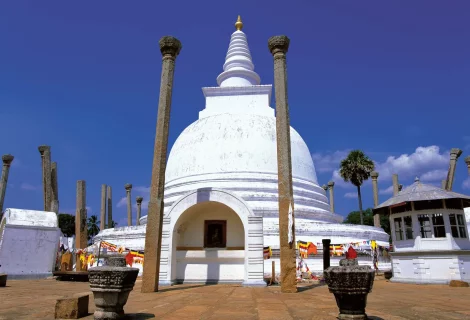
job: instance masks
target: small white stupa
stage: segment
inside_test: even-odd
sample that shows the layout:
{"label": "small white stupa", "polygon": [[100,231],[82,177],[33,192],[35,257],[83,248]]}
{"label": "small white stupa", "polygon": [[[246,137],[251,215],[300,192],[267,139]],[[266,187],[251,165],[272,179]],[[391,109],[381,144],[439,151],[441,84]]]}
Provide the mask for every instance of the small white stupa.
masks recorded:
{"label": "small white stupa", "polygon": [[465,219],[464,207],[470,206],[470,196],[448,191],[432,185],[422,184],[417,177],[415,183],[401,191],[395,196],[374,208],[374,214],[384,214],[390,216],[391,233],[395,252],[391,253],[393,272],[392,281],[414,283],[447,283],[452,280],[470,281],[470,244],[467,226]]}
{"label": "small white stupa", "polygon": [[[263,284],[263,246],[269,246],[275,250],[279,248],[278,184],[275,110],[270,106],[272,85],[260,85],[260,77],[255,71],[242,22],[240,18],[235,25],[237,30],[232,34],[222,73],[217,78],[218,87],[206,87],[202,89],[206,100],[205,107],[199,114],[199,119],[187,127],[176,140],[170,152],[166,170],[165,201],[160,279],[161,283],[188,282],[242,282],[248,285]],[[379,245],[388,246],[389,236],[382,229],[368,226],[341,224],[343,217],[330,211],[325,191],[319,186],[310,151],[301,136],[291,127],[291,149],[295,212],[296,240],[317,243],[329,238],[334,245],[375,239]],[[103,240],[137,250],[144,250],[146,216],[140,219],[141,226],[103,230],[95,237],[95,241]]]}

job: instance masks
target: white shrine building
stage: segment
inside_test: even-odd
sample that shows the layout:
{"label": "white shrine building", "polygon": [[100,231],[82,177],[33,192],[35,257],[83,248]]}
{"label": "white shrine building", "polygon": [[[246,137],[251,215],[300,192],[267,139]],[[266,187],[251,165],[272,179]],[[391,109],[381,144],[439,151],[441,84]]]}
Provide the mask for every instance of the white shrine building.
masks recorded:
{"label": "white shrine building", "polygon": [[[255,71],[245,33],[238,29],[232,34],[222,73],[217,78],[218,86],[202,88],[206,103],[197,120],[188,126],[175,141],[168,158],[164,199],[165,204],[160,279],[162,284],[186,282],[236,282],[251,285],[263,284],[263,271],[265,263],[270,266],[271,260],[263,261],[263,246],[279,249],[277,152],[275,111],[271,106],[272,85],[261,85],[260,77]],[[331,239],[332,243],[342,244],[361,241],[376,240],[379,245],[388,246],[389,236],[380,228],[356,225],[342,224],[343,219],[341,215],[331,212],[325,192],[319,185],[309,148],[297,131],[291,128],[291,148],[296,236],[296,240],[318,243],[323,239]],[[136,250],[144,250],[146,219],[146,215],[140,219],[140,226],[109,229],[100,232],[95,238],[95,242],[102,240]]]}
{"label": "white shrine building", "polygon": [[448,191],[432,185],[422,184],[417,177],[413,185],[402,190],[395,196],[374,208],[374,214],[384,214],[390,216],[391,233],[395,252],[391,253],[393,276],[391,280],[396,282],[419,283],[448,283],[452,280],[470,281],[470,242],[465,217],[464,208],[470,206],[470,196]]}

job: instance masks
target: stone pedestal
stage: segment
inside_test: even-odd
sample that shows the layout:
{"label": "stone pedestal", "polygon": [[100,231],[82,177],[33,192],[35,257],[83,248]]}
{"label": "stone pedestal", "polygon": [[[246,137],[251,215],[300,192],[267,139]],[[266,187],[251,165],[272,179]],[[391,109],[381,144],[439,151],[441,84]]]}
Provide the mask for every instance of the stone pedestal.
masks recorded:
{"label": "stone pedestal", "polygon": [[156,131],[151,180],[150,195],[148,209],[145,248],[145,261],[143,267],[143,278],[141,291],[145,293],[158,291],[159,276],[163,221],[165,173],[166,166],[171,103],[174,72],[176,58],[182,47],[181,43],[177,38],[166,36],[160,39],[159,44],[162,55],[162,69],[159,101]]}
{"label": "stone pedestal", "polygon": [[121,319],[124,315],[124,305],[127,303],[128,297],[133,288],[138,275],[139,269],[126,267],[125,257],[120,256],[108,258],[108,266],[89,268],[89,278],[90,288],[93,293],[94,297],[95,308],[94,319]]}
{"label": "stone pedestal", "polygon": [[339,267],[331,267],[324,271],[324,276],[330,292],[334,294],[339,310],[339,314],[338,319],[351,319],[364,320],[368,319],[365,310],[367,302],[367,295],[372,290],[375,274],[373,269],[369,266],[359,266],[356,259],[341,259]]}

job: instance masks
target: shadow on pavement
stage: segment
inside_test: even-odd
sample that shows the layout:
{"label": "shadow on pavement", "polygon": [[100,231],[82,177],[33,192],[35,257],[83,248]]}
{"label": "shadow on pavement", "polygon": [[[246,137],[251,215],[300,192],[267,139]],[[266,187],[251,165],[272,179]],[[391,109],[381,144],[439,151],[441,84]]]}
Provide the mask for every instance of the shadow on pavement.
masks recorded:
{"label": "shadow on pavement", "polygon": [[131,314],[126,314],[123,319],[128,320],[140,320],[156,318],[154,314],[146,313],[129,313]]}

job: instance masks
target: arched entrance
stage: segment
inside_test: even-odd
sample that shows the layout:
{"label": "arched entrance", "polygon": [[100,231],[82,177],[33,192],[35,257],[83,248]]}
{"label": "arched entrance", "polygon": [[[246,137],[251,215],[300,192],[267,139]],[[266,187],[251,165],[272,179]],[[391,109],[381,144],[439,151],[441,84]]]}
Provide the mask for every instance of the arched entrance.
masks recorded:
{"label": "arched entrance", "polygon": [[263,279],[264,273],[263,246],[263,218],[255,216],[243,200],[229,192],[217,189],[198,189],[183,196],[173,204],[164,217],[160,274],[161,284],[174,284],[182,281],[189,282],[241,282],[245,285],[266,285]]}

